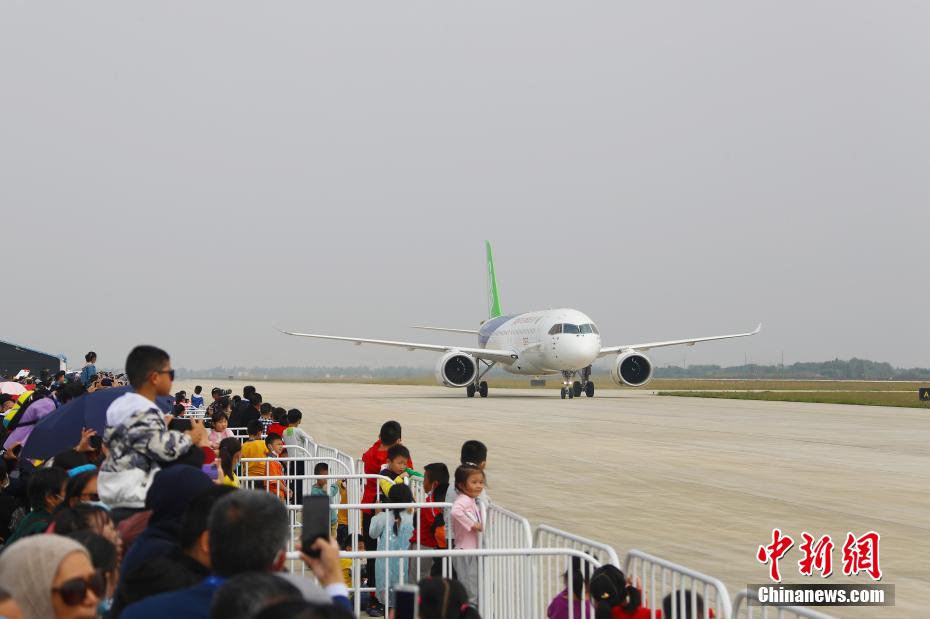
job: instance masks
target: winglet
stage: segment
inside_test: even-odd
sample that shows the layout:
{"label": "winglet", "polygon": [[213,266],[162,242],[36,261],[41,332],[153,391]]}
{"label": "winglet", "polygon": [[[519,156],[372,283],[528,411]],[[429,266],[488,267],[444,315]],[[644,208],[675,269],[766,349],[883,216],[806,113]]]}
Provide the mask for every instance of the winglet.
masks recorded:
{"label": "winglet", "polygon": [[490,243],[486,239],[486,250],[488,274],[489,298],[488,296],[489,306],[489,318],[495,318],[502,315],[499,292],[495,274],[492,251]]}
{"label": "winglet", "polygon": [[754,335],[758,333],[762,330],[762,322],[760,322],[757,327],[752,333],[752,335]]}

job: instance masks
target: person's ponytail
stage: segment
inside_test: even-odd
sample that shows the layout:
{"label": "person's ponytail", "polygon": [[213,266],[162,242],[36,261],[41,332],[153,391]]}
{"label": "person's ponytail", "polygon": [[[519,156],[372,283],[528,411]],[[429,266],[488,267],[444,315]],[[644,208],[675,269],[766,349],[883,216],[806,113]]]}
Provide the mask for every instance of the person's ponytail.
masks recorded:
{"label": "person's ponytail", "polygon": [[612,612],[610,603],[605,599],[597,601],[595,609],[595,619],[612,619]]}
{"label": "person's ponytail", "polygon": [[627,585],[626,590],[627,601],[623,608],[627,613],[632,614],[642,605],[642,598],[641,591],[632,585]]}

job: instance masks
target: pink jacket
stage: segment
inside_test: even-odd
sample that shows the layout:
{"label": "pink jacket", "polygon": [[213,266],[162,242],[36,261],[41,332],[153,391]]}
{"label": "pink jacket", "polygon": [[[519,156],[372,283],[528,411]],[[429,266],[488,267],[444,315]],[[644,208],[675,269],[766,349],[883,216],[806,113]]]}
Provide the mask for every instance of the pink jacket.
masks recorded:
{"label": "pink jacket", "polygon": [[455,547],[463,549],[477,549],[479,545],[479,532],[472,530],[473,524],[481,522],[480,511],[475,499],[460,493],[455,500],[451,512],[452,527],[454,534]]}

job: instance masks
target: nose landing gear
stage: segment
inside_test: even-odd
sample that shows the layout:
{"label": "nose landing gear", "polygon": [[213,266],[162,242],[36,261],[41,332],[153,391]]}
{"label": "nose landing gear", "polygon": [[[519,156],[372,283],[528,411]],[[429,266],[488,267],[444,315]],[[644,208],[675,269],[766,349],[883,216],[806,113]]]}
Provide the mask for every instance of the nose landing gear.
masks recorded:
{"label": "nose landing gear", "polygon": [[590,380],[592,367],[588,366],[580,371],[582,381],[572,381],[577,371],[563,371],[563,385],[561,389],[561,399],[579,397],[583,394],[589,398],[593,398],[595,389],[594,383]]}

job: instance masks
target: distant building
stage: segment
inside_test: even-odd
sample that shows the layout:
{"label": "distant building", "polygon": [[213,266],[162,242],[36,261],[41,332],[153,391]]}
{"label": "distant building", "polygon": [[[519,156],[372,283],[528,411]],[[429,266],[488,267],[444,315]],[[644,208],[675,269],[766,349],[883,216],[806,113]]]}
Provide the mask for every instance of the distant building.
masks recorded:
{"label": "distant building", "polygon": [[62,355],[53,355],[8,342],[0,341],[0,377],[10,378],[23,369],[28,369],[33,376],[41,376],[43,372],[50,374],[66,369],[66,358]]}

